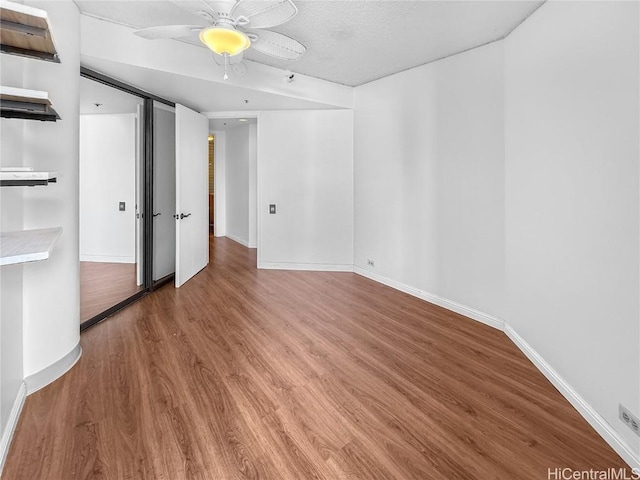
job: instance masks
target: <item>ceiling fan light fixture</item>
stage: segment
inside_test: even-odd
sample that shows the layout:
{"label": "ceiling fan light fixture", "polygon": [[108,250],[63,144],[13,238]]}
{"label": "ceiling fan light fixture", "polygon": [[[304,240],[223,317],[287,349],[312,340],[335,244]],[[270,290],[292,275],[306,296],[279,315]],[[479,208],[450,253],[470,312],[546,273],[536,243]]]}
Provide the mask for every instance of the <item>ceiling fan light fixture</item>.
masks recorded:
{"label": "ceiling fan light fixture", "polygon": [[199,36],[202,43],[214,52],[220,55],[226,55],[233,56],[238,54],[250,47],[251,42],[247,35],[235,29],[226,27],[209,27],[201,31]]}

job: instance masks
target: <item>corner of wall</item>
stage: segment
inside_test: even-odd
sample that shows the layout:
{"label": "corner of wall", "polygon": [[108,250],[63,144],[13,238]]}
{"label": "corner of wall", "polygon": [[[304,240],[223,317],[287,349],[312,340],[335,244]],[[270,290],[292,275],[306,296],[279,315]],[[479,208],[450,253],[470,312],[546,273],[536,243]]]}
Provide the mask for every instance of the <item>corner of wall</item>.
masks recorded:
{"label": "corner of wall", "polygon": [[215,184],[214,217],[214,237],[222,237],[226,235],[226,136],[224,131],[212,131],[215,138],[214,151],[214,180]]}
{"label": "corner of wall", "polygon": [[26,398],[27,392],[26,385],[23,381],[19,387],[11,408],[7,424],[2,431],[0,442],[0,476],[1,476],[11,442],[14,433]]}
{"label": "corner of wall", "polygon": [[79,244],[78,239],[79,193],[78,180],[79,158],[79,118],[80,16],[77,6],[72,2],[27,1],[28,5],[47,11],[57,49],[61,60],[59,64],[48,62],[31,61],[25,65],[24,88],[47,91],[61,119],[55,122],[27,122],[25,126],[24,149],[24,164],[39,169],[59,172],[58,182],[45,187],[26,190],[24,194],[24,228],[62,227],[63,231],[49,259],[43,262],[34,262],[24,267],[23,303],[24,307],[24,376],[31,376],[62,358],[79,343]]}

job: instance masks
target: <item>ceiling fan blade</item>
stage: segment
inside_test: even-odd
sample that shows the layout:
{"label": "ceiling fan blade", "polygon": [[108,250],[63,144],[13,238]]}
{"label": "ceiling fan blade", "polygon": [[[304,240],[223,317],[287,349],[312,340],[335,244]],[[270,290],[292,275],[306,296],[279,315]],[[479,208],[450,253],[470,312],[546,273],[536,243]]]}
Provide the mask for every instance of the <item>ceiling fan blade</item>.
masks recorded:
{"label": "ceiling fan blade", "polygon": [[291,0],[239,0],[234,6],[231,12],[231,17],[235,19],[244,16],[243,20],[248,20],[247,26],[251,28],[270,28],[284,23],[292,18],[297,14],[298,10]]}
{"label": "ceiling fan blade", "polygon": [[134,34],[146,39],[154,40],[155,39],[168,39],[186,37],[197,31],[202,30],[203,26],[193,25],[169,25],[165,26],[161,26],[151,27],[135,31]]}
{"label": "ceiling fan blade", "polygon": [[302,56],[307,49],[299,42],[285,35],[267,30],[249,32],[252,39],[252,47],[256,50],[267,55],[282,59],[292,60],[296,60]]}

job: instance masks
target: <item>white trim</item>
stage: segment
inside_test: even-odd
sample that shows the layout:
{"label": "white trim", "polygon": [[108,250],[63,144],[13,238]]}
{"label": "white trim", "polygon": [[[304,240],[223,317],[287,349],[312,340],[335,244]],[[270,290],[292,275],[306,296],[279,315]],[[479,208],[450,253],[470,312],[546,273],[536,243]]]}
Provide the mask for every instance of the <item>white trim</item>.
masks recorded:
{"label": "white trim", "polygon": [[353,271],[355,273],[403,292],[460,314],[475,320],[499,330],[503,330],[504,321],[485,313],[425,291],[418,289],[367,270],[355,265]]}
{"label": "white trim", "polygon": [[513,342],[558,390],[596,431],[631,467],[640,469],[640,455],[634,452],[632,448],[599,413],[583,398],[509,325],[505,323],[504,332]]}
{"label": "white trim", "polygon": [[226,233],[227,234],[223,235],[231,240],[236,242],[248,248],[249,248],[249,246],[248,241],[245,240],[240,238],[240,237]]}
{"label": "white trim", "polygon": [[341,264],[326,264],[304,263],[273,262],[272,262],[258,262],[258,269],[290,270],[303,271],[316,271],[339,272],[353,272],[353,265]]}
{"label": "white trim", "polygon": [[5,428],[2,433],[2,437],[0,441],[0,474],[1,476],[9,448],[14,433],[26,398],[26,393],[27,389],[24,381],[20,385],[15,399]]}
{"label": "white trim", "polygon": [[80,262],[88,262],[111,263],[121,263],[132,264],[136,263],[135,260],[135,256],[118,256],[96,255],[88,255],[80,254]]}
{"label": "white trim", "polygon": [[59,378],[70,370],[75,365],[82,355],[82,349],[79,342],[73,349],[64,356],[49,366],[25,378],[27,393],[29,395],[48,385]]}

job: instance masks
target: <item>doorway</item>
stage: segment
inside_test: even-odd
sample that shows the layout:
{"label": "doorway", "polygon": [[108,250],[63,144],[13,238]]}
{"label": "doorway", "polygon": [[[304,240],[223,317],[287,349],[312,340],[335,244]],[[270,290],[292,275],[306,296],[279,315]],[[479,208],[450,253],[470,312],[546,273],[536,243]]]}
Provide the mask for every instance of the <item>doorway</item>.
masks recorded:
{"label": "doorway", "polygon": [[239,112],[238,115],[211,119],[209,126],[214,139],[214,159],[215,217],[214,228],[215,236],[225,236],[249,248],[257,248],[258,240],[257,189],[258,191],[257,176],[258,162],[257,155],[258,121],[257,114],[245,115]]}

